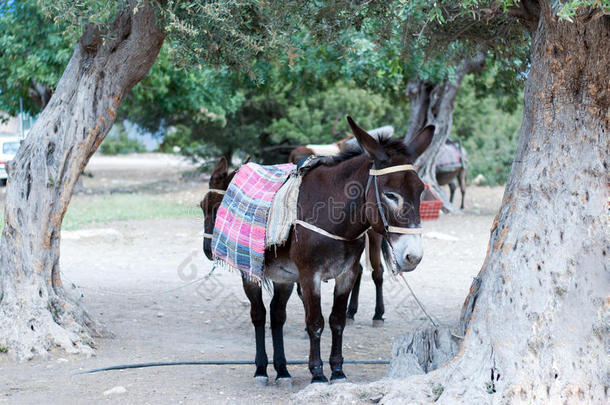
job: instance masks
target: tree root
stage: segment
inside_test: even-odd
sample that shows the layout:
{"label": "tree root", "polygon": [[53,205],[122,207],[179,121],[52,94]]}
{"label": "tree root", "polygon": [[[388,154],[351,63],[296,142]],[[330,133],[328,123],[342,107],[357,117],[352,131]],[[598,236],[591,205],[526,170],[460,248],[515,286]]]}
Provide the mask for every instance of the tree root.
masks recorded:
{"label": "tree root", "polygon": [[[10,290],[4,292],[0,308],[0,346],[6,347],[9,356],[18,361],[29,360],[36,357],[46,358],[54,348],[60,348],[71,354],[84,354],[88,356],[95,355],[93,336],[101,336],[107,333],[102,325],[93,321],[81,304],[69,297],[64,293],[47,297],[37,291],[21,291],[17,294]],[[21,285],[24,290],[36,290],[35,285],[25,286]]]}

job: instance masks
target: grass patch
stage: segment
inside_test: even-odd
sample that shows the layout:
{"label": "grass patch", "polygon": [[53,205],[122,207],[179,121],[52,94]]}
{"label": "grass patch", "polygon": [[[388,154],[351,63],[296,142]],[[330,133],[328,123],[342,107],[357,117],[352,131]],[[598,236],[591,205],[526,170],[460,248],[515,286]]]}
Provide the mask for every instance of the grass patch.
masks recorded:
{"label": "grass patch", "polygon": [[0,346],[0,353],[8,353],[8,348],[4,346]]}
{"label": "grass patch", "polygon": [[153,195],[139,194],[113,194],[108,195],[80,197],[71,202],[63,222],[62,229],[71,230],[79,229],[89,224],[100,223],[106,223],[118,221],[193,217],[201,215],[200,210],[193,205],[182,202],[172,201],[166,197]]}
{"label": "grass patch", "polygon": [[[202,214],[200,209],[193,204],[188,204],[183,201],[173,201],[166,196],[141,194],[109,194],[111,195],[79,196],[73,199],[69,206],[62,225],[62,230],[73,230],[82,229],[93,224],[103,224],[118,221],[176,218],[185,218],[189,217],[200,218]],[[0,231],[3,226],[3,221],[0,221]],[[0,214],[3,219],[3,212],[0,210]]]}

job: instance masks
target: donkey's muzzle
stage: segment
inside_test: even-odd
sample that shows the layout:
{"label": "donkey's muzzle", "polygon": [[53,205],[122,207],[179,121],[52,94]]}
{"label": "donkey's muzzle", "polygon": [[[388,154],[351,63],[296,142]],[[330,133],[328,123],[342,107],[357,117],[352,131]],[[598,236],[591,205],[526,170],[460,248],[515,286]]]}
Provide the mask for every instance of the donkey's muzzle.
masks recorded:
{"label": "donkey's muzzle", "polygon": [[410,235],[402,235],[392,241],[394,253],[394,257],[399,271],[406,272],[414,270],[420,263],[423,257],[423,247],[421,234],[414,234]]}

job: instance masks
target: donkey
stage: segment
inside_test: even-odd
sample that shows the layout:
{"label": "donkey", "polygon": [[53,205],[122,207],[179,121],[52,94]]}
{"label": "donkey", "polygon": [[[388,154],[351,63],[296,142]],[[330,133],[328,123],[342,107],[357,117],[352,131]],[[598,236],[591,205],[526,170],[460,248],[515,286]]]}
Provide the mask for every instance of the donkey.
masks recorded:
{"label": "donkey", "polygon": [[452,204],[457,186],[456,187],[456,182],[459,187],[461,192],[461,200],[460,209],[464,209],[464,203],[466,187],[466,177],[467,153],[459,141],[455,141],[447,140],[445,144],[441,147],[441,151],[439,152],[438,159],[442,160],[444,156],[455,154],[459,157],[459,166],[450,168],[450,170],[444,169],[437,160],[435,173],[436,179],[439,186],[448,185],[450,189],[450,201]]}
{"label": "donkey", "polygon": [[[332,336],[330,359],[331,383],[347,379],[343,371],[342,336],[346,321],[347,301],[357,275],[358,262],[364,248],[365,234],[369,228],[383,236],[391,247],[391,263],[399,271],[413,271],[423,257],[419,210],[420,198],[424,185],[412,166],[413,162],[430,144],[434,131],[434,126],[427,126],[407,145],[398,140],[373,138],[348,116],[348,120],[362,151],[339,155],[310,169],[303,177],[298,200],[298,219],[293,226],[287,244],[265,252],[265,278],[273,283],[273,297],[270,307],[271,328],[274,352],[273,357],[278,383],[289,382],[291,377],[287,369],[283,341],[283,328],[286,318],[286,305],[297,281],[301,288],[310,343],[309,368],[312,375],[312,383],[327,382],[320,354],[320,340],[324,325],[321,307],[320,287],[323,280],[335,279],[334,300],[329,320]],[[242,277],[243,288],[251,304],[251,318],[255,329],[256,349],[254,379],[267,384],[268,378],[267,370],[268,360],[264,344],[266,312],[260,285]],[[234,173],[228,174],[226,161],[221,159],[210,179],[210,190],[200,204],[205,215],[204,232],[209,235],[213,232],[215,217],[223,196],[217,191],[226,189]],[[212,260],[211,241],[204,237],[204,253]]]}

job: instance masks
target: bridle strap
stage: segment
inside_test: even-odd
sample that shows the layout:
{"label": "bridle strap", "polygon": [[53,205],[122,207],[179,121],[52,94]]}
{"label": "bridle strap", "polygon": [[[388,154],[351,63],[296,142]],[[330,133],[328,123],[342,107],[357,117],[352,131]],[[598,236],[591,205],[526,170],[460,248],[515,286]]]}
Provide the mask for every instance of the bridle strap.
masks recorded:
{"label": "bridle strap", "polygon": [[369,170],[369,174],[372,176],[378,176],[396,172],[403,171],[415,171],[415,169],[413,165],[409,164],[406,164],[402,165],[398,165],[389,167],[382,169],[374,169],[374,168]]}
{"label": "bridle strap", "polygon": [[[393,166],[379,170],[374,169],[374,163],[373,168],[369,170],[370,176],[367,185],[367,191],[372,177],[375,188],[376,203],[384,228],[387,237],[390,233],[411,234],[422,234],[422,228],[417,228],[397,227],[389,225],[382,206],[377,178],[376,176],[400,171],[415,170],[413,166],[409,164]],[[390,238],[386,237],[386,239],[389,244],[391,249],[394,250]]]}
{"label": "bridle strap", "polygon": [[322,235],[336,240],[345,241],[354,241],[359,239],[363,237],[367,233],[370,228],[368,228],[358,236],[356,238],[350,239],[341,236],[335,235],[316,226],[307,222],[297,219],[294,223],[302,226],[312,231]]}
{"label": "bridle strap", "polygon": [[388,226],[387,232],[391,233],[408,234],[422,234],[423,229],[421,228],[410,228],[402,227]]}

